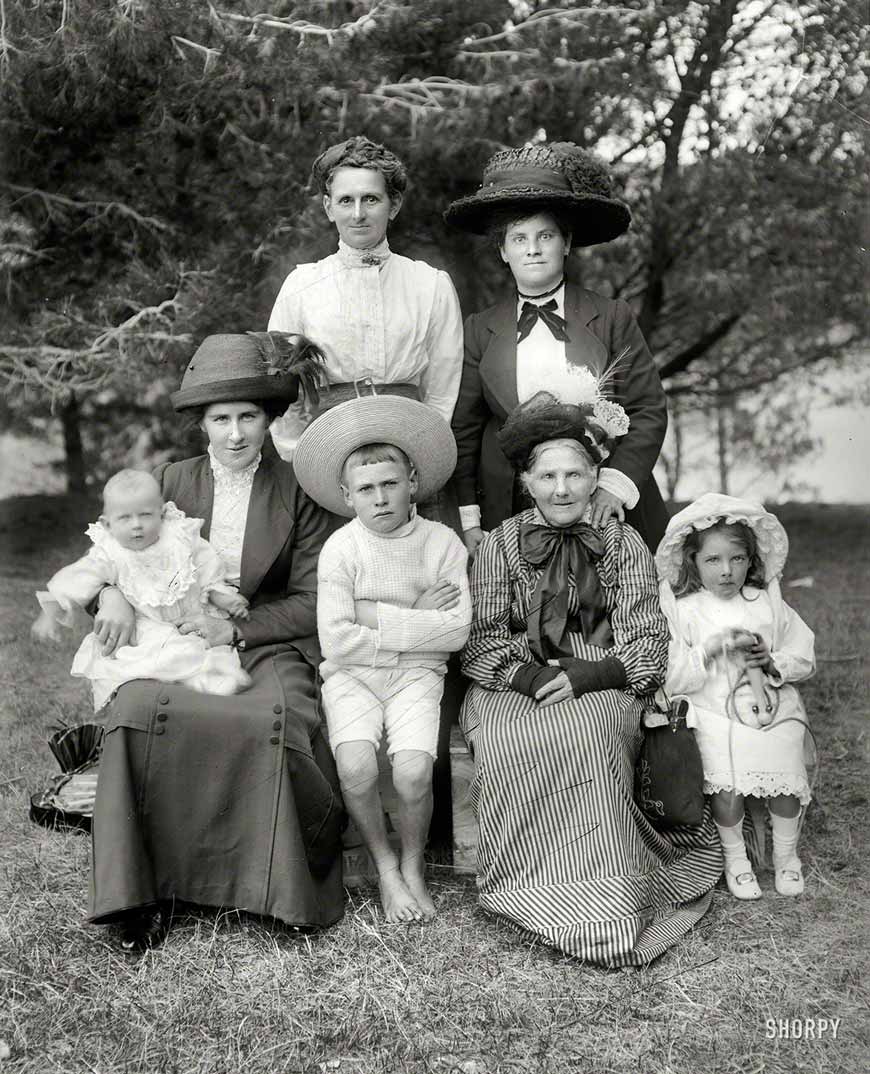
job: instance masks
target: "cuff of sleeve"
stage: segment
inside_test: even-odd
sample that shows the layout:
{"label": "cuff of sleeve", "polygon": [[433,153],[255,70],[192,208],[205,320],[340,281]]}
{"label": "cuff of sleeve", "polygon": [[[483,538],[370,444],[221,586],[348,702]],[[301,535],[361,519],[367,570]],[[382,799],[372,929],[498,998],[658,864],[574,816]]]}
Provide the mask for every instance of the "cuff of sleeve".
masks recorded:
{"label": "cuff of sleeve", "polygon": [[603,467],[599,470],[598,484],[601,488],[619,498],[627,509],[632,509],[636,506],[639,499],[639,490],[633,481],[622,472],[613,468]]}
{"label": "cuff of sleeve", "polygon": [[463,531],[481,527],[481,512],[478,504],[459,506],[460,523]]}
{"label": "cuff of sleeve", "polygon": [[538,665],[533,663],[519,665],[512,676],[510,683],[512,689],[527,696],[533,696],[532,685],[535,676],[540,669]]}
{"label": "cuff of sleeve", "polygon": [[560,674],[561,670],[558,666],[547,665],[543,666],[533,663],[519,665],[513,676],[511,682],[511,689],[533,698],[538,690],[545,684]]}
{"label": "cuff of sleeve", "polygon": [[581,696],[585,693],[610,689],[619,689],[627,686],[627,674],[624,666],[618,658],[609,656],[600,661],[590,661],[574,658],[564,658],[559,661],[560,668],[564,670],[571,684],[575,697]]}

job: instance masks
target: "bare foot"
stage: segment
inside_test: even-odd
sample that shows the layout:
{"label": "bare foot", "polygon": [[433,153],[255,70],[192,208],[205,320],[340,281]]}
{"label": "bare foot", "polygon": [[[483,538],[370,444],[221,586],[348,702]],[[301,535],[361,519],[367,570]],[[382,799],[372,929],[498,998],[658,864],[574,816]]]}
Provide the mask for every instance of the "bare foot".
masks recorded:
{"label": "bare foot", "polygon": [[396,867],[379,875],[379,886],[382,905],[385,917],[388,923],[408,923],[424,919],[424,913],[409,889],[400,871]]}
{"label": "bare foot", "polygon": [[425,883],[422,865],[416,866],[403,863],[401,872],[408,889],[422,911],[425,920],[430,920],[436,915],[436,908]]}

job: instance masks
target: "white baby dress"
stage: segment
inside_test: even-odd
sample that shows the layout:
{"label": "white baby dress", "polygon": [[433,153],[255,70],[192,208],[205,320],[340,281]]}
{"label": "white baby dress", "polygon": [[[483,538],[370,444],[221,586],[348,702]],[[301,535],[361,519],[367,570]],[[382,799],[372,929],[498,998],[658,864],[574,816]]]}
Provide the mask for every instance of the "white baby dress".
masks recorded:
{"label": "white baby dress", "polygon": [[226,617],[207,602],[210,591],[236,592],[225,583],[225,570],[219,554],[200,536],[202,519],[187,518],[172,502],[166,503],[159,540],[141,551],[124,549],[101,523],[90,524],[86,533],[94,545],[84,557],[57,572],[48,583],[48,591],[36,595],[46,614],[65,626],[74,623],[76,608],[88,605],[106,584],[117,586],[135,610],[136,644],[120,647],[111,657],[102,656],[100,643],[92,632],[85,638],[75,656],[70,673],[92,680],[95,707],[98,711],[120,685],[135,679],[154,679],[164,682],[179,682],[201,693],[232,694],[249,685],[250,679],[241,666],[237,652],[227,644],[208,648],[203,638],[194,634],[180,635],[177,625],[202,613]]}

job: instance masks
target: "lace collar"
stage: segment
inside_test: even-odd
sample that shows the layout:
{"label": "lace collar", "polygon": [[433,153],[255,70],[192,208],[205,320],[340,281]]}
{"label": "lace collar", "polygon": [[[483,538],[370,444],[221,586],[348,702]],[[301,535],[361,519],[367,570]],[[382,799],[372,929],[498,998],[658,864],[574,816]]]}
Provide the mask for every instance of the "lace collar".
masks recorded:
{"label": "lace collar", "polygon": [[240,471],[231,470],[218,460],[215,456],[212,446],[210,444],[207,449],[216,489],[243,489],[252,487],[256,471],[262,459],[262,455],[259,451],[255,460],[244,469]]}
{"label": "lace collar", "polygon": [[379,244],[371,248],[361,250],[349,246],[340,239],[338,246],[338,256],[343,266],[349,268],[362,268],[375,266],[380,269],[390,256],[391,252],[387,239],[385,237]]}

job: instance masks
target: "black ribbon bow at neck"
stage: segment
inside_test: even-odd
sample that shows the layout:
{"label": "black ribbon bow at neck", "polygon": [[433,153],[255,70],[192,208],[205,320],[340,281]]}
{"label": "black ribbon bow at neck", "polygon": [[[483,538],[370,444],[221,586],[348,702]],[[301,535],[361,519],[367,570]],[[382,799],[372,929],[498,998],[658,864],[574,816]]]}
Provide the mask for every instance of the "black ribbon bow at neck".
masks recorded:
{"label": "black ribbon bow at neck", "polygon": [[544,664],[550,659],[574,655],[566,635],[575,622],[569,623],[569,574],[573,575],[580,604],[579,623],[584,641],[606,648],[612,646],[613,638],[599,576],[589,557],[599,558],[603,555],[604,547],[602,536],[588,523],[579,523],[562,528],[532,523],[521,523],[519,529],[519,549],[526,562],[544,569],[532,595],[527,623],[527,631],[531,652]]}
{"label": "black ribbon bow at neck", "polygon": [[523,303],[517,325],[519,343],[528,336],[539,319],[543,321],[557,340],[568,342],[569,338],[566,328],[566,320],[555,312],[558,304],[554,298],[544,304],[537,304],[527,301]]}

